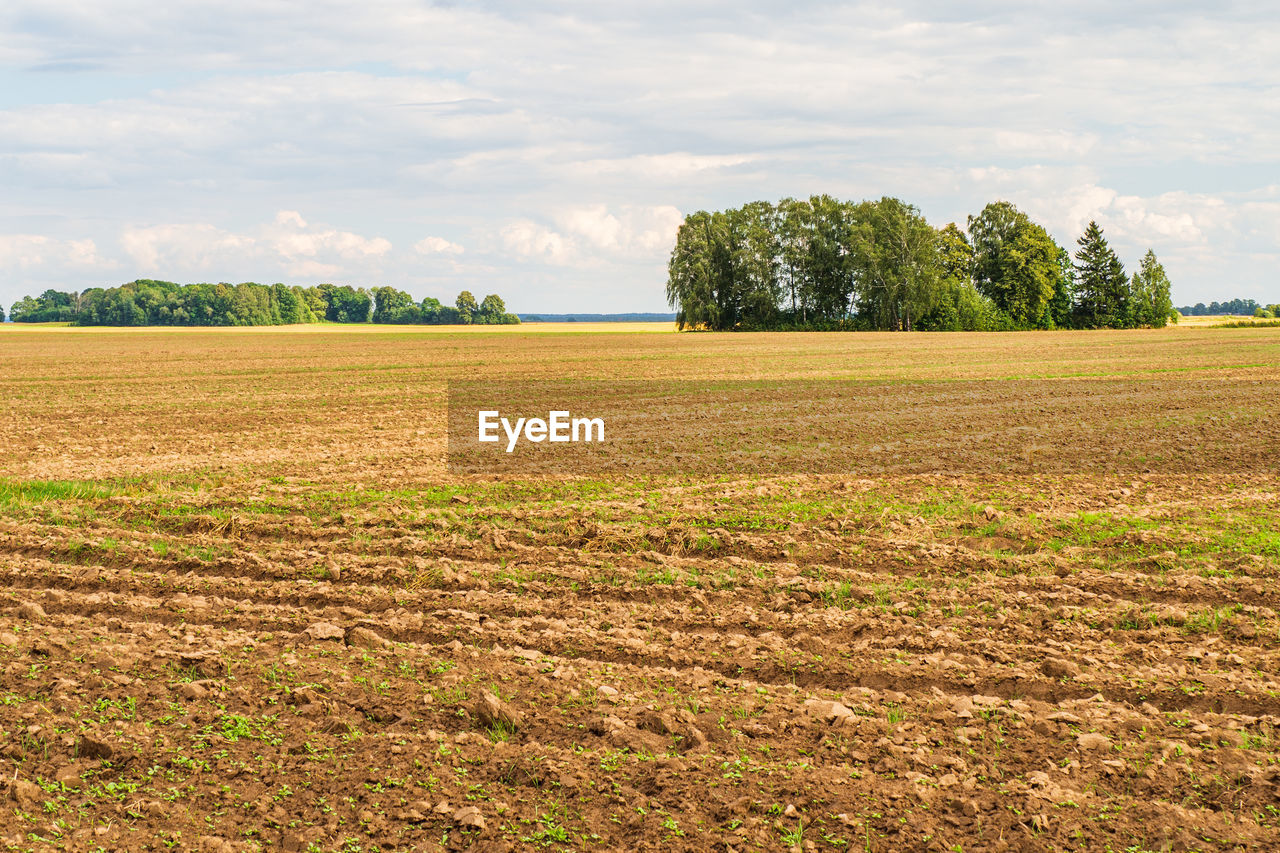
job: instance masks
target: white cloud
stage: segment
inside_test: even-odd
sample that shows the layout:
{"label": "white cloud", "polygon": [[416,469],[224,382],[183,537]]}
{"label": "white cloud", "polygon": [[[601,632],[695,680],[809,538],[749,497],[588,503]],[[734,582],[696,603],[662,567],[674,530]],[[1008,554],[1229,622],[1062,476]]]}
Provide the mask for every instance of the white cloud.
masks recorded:
{"label": "white cloud", "polygon": [[121,246],[140,272],[150,275],[164,274],[166,270],[178,269],[190,271],[209,270],[219,258],[253,249],[255,242],[253,238],[226,232],[210,224],[195,223],[191,224],[171,224],[125,229],[120,236]]}
{"label": "white cloud", "polygon": [[994,134],[995,145],[998,150],[1023,156],[1036,157],[1082,157],[1090,153],[1100,141],[1097,133],[1073,133],[1065,131],[1040,131],[1034,132],[1001,130]]}
{"label": "white cloud", "polygon": [[50,266],[56,269],[62,267],[96,268],[115,265],[112,261],[99,255],[95,241],[90,239],[57,240],[44,235],[24,234],[0,234],[0,270],[14,270],[45,266]]}
{"label": "white cloud", "polygon": [[465,252],[464,247],[440,237],[428,236],[414,244],[414,249],[421,254],[425,255],[438,254],[458,255]]}
{"label": "white cloud", "polygon": [[589,207],[574,209],[564,214],[560,219],[567,230],[578,235],[592,246],[603,249],[617,249],[623,236],[623,226],[620,220],[608,211],[604,204]]}
{"label": "white cloud", "polygon": [[621,176],[637,181],[667,181],[688,179],[703,173],[718,171],[751,163],[759,158],[742,154],[720,155],[695,155],[685,151],[652,155],[642,155],[620,158],[601,158],[569,163],[565,169],[583,180],[592,180],[604,176]]}
{"label": "white cloud", "polygon": [[558,265],[564,265],[574,262],[575,257],[566,240],[562,235],[534,222],[527,220],[521,220],[505,226],[500,233],[501,241],[505,250],[515,256],[526,259],[535,259]]}
{"label": "white cloud", "polygon": [[333,228],[312,228],[297,211],[283,210],[277,213],[272,223],[257,226],[248,233],[229,232],[209,223],[182,223],[126,228],[120,236],[121,247],[142,274],[176,277],[207,273],[232,279],[232,272],[241,269],[251,272],[254,264],[264,273],[276,274],[282,271],[299,278],[332,277],[345,271],[364,270],[360,262],[380,258],[392,250],[391,242],[381,237],[369,237]]}
{"label": "white cloud", "polygon": [[654,262],[664,261],[684,216],[673,206],[638,207],[625,205],[613,211],[603,203],[564,208],[553,216],[554,226],[527,219],[518,220],[503,227],[498,234],[501,250],[510,256],[560,267],[595,269],[615,265],[645,263],[651,269]]}
{"label": "white cloud", "polygon": [[302,229],[306,228],[307,224],[299,212],[290,210],[282,210],[277,212],[274,221],[277,226],[291,226]]}
{"label": "white cloud", "polygon": [[570,208],[557,218],[562,229],[590,249],[603,256],[609,255],[656,258],[669,252],[683,218],[679,210],[671,206],[642,207],[624,206],[615,214],[602,204]]}
{"label": "white cloud", "polygon": [[48,251],[53,241],[43,235],[19,234],[0,235],[0,268],[10,269],[31,267],[45,263]]}

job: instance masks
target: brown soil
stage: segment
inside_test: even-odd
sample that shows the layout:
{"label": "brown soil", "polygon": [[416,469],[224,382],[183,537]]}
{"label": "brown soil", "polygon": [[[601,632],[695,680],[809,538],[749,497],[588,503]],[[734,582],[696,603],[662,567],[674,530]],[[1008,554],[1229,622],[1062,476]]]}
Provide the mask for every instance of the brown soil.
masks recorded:
{"label": "brown soil", "polygon": [[449,475],[443,468],[443,379],[484,371],[510,376],[822,376],[995,378],[1086,370],[1150,376],[1185,368],[1188,399],[1199,399],[1208,378],[1276,379],[1280,330],[1175,330],[1162,334],[934,336],[606,336],[506,335],[341,332],[2,330],[0,431],[10,451],[0,464],[0,844],[12,849],[249,850],[617,849],[622,850],[1270,850],[1280,847],[1280,590],[1280,488],[1227,449],[1202,470],[948,475],[575,478]]}

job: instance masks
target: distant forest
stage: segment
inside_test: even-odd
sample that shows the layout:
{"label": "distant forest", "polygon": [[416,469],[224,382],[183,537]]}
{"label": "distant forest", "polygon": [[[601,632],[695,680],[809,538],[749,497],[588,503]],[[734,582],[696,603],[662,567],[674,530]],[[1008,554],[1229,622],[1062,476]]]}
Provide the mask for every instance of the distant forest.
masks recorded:
{"label": "distant forest", "polygon": [[1152,251],[1145,253],[1136,272],[1130,276],[1094,221],[1078,240],[1074,256],[1054,241],[1046,230],[1009,202],[993,202],[961,226],[931,227],[916,207],[894,197],[853,203],[823,195],[804,200],[762,201],[725,211],[693,213],[681,227],[669,261],[667,295],[681,328],[721,330],[742,329],[991,330],[1020,329],[1162,327],[1178,318],[1170,302],[1170,279]]}
{"label": "distant forest", "polygon": [[673,322],[677,316],[673,313],[647,312],[631,312],[629,313],[586,313],[564,314],[545,313],[520,315],[522,322],[528,323],[549,322],[587,322],[591,323],[606,322]]}
{"label": "distant forest", "polygon": [[1206,306],[1203,302],[1192,306],[1184,306],[1177,309],[1183,316],[1219,316],[1223,315],[1242,316],[1252,316],[1267,319],[1273,319],[1280,316],[1280,303],[1263,306],[1251,299],[1233,299],[1222,303],[1215,301]]}
{"label": "distant forest", "polygon": [[257,284],[179,284],[163,281],[139,280],[113,288],[90,288],[80,293],[47,290],[38,297],[27,297],[12,306],[11,318],[15,323],[66,322],[81,326],[250,326],[316,323],[461,324],[519,324],[519,317],[507,311],[501,297],[490,294],[479,303],[469,291],[461,291],[452,307],[430,297],[416,302],[406,293],[387,286],[370,290],[325,284],[309,287]]}

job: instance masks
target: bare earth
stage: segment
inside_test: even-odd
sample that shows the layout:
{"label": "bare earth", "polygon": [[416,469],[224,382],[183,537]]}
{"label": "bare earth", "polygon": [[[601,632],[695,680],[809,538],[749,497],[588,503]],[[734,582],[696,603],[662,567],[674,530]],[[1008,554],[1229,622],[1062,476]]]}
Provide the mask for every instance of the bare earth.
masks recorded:
{"label": "bare earth", "polygon": [[[424,328],[94,329],[0,327],[0,828],[0,848],[97,850],[1280,850],[1280,497],[1275,462],[1280,329],[1185,328],[1114,333],[674,335],[664,323],[636,328],[549,324],[495,333]],[[1131,412],[1108,413],[1107,445],[1142,442],[1146,423],[1175,423],[1178,466],[959,472],[574,477],[452,474],[445,467],[445,390],[448,379],[1031,380],[1050,412],[1061,382],[1136,381]],[[941,435],[972,428],[963,407],[932,406],[926,422]],[[1019,390],[1018,405],[1034,411],[1039,398]]]}

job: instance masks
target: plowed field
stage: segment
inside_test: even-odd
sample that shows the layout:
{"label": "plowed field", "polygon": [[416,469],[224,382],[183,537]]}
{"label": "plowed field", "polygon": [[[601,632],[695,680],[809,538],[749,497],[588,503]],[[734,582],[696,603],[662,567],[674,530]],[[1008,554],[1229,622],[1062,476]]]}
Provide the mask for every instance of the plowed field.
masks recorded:
{"label": "plowed field", "polygon": [[[1160,332],[966,335],[713,335],[542,330],[495,335],[415,329],[86,330],[0,327],[0,845],[8,849],[141,850],[1280,850],[1280,500],[1269,389],[1280,389],[1280,329],[1173,329]],[[447,379],[1035,380],[1049,412],[1056,382],[1152,379],[1152,397],[1132,403],[1148,422],[1173,405],[1180,382],[1189,401],[1224,400],[1215,388],[1245,389],[1257,403],[1179,411],[1178,465],[1010,471],[890,472],[574,476],[451,473],[445,465]],[[1140,442],[1136,425],[1118,414],[1099,442]],[[934,407],[928,428],[944,434],[948,407]]]}

